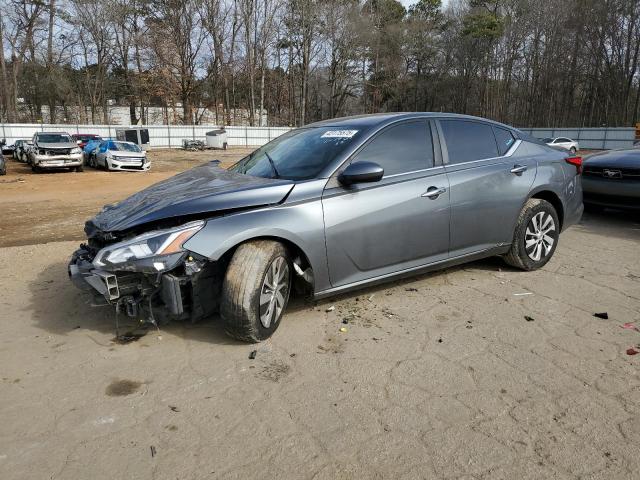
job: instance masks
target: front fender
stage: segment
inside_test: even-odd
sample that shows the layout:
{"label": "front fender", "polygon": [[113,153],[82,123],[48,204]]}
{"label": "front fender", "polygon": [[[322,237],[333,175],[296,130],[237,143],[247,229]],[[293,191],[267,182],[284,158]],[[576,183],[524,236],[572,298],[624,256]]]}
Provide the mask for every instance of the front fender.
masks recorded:
{"label": "front fender", "polygon": [[208,220],[204,227],[184,244],[184,248],[215,261],[219,259],[227,252],[238,245],[251,239],[268,237],[284,239],[296,245],[306,256],[314,272],[315,290],[319,291],[330,287],[327,266],[322,206],[320,201],[311,201],[289,205],[285,204],[230,214]]}

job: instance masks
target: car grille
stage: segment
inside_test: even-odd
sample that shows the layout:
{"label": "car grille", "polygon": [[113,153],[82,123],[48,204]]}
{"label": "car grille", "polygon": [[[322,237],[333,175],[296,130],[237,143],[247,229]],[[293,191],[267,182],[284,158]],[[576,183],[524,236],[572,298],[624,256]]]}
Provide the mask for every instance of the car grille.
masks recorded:
{"label": "car grille", "polygon": [[45,150],[45,154],[48,156],[67,155],[71,154],[71,149],[67,148],[63,148],[65,149],[49,149]]}
{"label": "car grille", "polygon": [[585,166],[583,170],[583,176],[592,177],[596,177],[613,180],[623,179],[640,181],[640,168],[625,168]]}

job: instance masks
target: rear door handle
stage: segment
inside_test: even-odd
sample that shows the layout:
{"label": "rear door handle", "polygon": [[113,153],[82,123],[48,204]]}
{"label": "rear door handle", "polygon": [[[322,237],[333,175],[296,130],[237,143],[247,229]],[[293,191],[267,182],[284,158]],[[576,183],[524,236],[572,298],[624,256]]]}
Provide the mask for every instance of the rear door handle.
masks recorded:
{"label": "rear door handle", "polygon": [[440,195],[445,193],[446,192],[446,188],[444,187],[440,187],[430,186],[427,191],[420,196],[425,197],[426,197],[430,199],[435,199]]}
{"label": "rear door handle", "polygon": [[517,165],[517,164],[509,171],[512,173],[518,175],[520,175],[527,170],[528,167],[525,165]]}

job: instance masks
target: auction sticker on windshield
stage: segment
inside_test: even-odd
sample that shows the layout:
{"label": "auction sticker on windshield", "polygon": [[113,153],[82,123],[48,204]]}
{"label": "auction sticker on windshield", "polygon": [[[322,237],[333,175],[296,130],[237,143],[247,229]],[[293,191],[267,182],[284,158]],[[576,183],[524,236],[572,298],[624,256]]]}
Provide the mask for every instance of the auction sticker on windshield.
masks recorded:
{"label": "auction sticker on windshield", "polygon": [[351,138],[359,131],[357,130],[330,130],[325,132],[322,136],[322,138]]}

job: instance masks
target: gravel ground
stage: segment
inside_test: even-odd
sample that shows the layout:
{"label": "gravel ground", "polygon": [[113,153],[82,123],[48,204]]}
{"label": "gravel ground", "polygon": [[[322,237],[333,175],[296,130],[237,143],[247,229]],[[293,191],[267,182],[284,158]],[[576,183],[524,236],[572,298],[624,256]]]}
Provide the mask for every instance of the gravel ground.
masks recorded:
{"label": "gravel ground", "polygon": [[[636,479],[640,470],[640,355],[628,357],[625,350],[640,342],[640,332],[620,326],[630,321],[640,325],[640,219],[609,214],[590,215],[562,235],[556,255],[544,269],[529,273],[517,272],[492,259],[338,297],[315,305],[295,299],[274,338],[254,347],[227,339],[217,321],[191,325],[175,324],[126,345],[114,344],[114,316],[109,309],[90,307],[66,279],[66,262],[77,241],[0,248],[0,475],[1,479],[226,478],[310,478],[609,479]],[[608,320],[593,317],[596,312],[608,312]]]}

